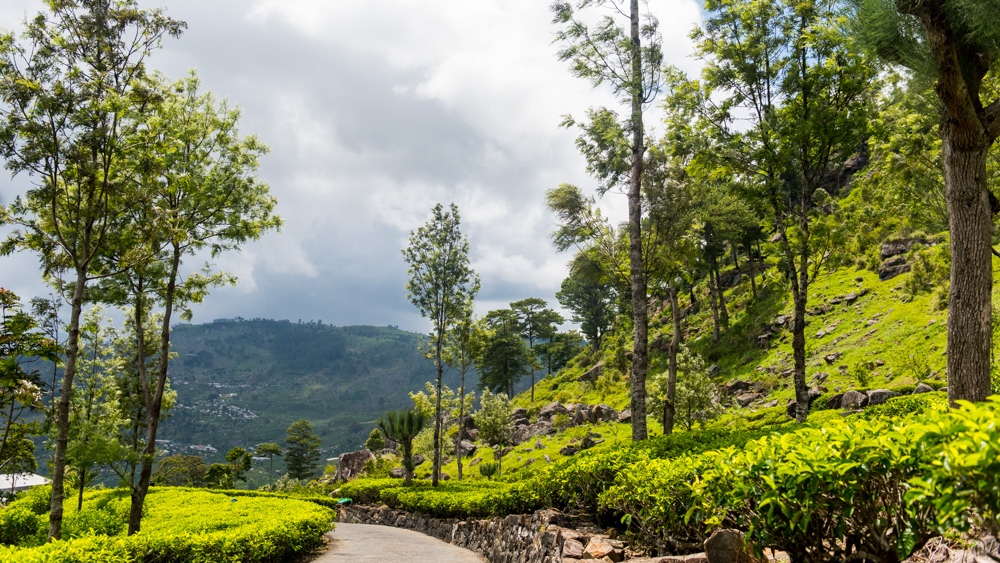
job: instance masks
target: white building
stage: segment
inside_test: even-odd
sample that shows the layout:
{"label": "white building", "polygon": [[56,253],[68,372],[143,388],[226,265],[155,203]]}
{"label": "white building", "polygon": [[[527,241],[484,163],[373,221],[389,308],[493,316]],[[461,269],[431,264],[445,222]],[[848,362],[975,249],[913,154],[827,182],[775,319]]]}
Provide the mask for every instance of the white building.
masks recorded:
{"label": "white building", "polygon": [[7,493],[8,492],[16,493],[28,490],[34,487],[49,484],[50,480],[41,476],[30,473],[18,473],[14,474],[0,474],[0,491]]}

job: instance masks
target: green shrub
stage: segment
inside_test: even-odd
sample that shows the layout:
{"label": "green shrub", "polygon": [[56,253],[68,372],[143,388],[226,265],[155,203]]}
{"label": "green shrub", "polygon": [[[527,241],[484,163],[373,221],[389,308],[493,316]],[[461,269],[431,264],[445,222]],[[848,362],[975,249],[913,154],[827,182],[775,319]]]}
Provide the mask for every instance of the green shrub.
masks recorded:
{"label": "green shrub", "polygon": [[497,474],[500,465],[496,462],[483,462],[478,466],[478,470],[481,476],[491,479]]}
{"label": "green shrub", "polygon": [[879,405],[866,407],[863,412],[852,416],[863,420],[872,421],[888,418],[919,414],[929,410],[943,411],[947,409],[947,395],[940,392],[930,392],[916,395],[906,395],[898,397],[894,397]]}
{"label": "green shrub", "polygon": [[[342,498],[350,498],[353,502],[361,504],[375,504],[380,502],[381,490],[405,486],[401,479],[387,478],[382,479],[358,479],[344,484],[340,487],[338,495]],[[413,486],[421,486],[429,484],[429,481],[413,480]]]}
{"label": "green shrub", "polygon": [[48,524],[39,515],[22,506],[12,506],[0,511],[0,545],[19,545],[26,546],[41,545],[45,540],[47,530],[43,530],[42,525]]}

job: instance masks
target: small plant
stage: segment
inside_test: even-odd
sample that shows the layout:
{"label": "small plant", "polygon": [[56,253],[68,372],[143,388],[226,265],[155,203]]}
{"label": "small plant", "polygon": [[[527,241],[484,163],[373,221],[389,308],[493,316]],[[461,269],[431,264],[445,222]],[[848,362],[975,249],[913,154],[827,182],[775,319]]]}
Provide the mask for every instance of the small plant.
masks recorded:
{"label": "small plant", "polygon": [[569,415],[561,413],[554,416],[552,420],[554,427],[561,431],[566,429],[569,425]]}
{"label": "small plant", "polygon": [[479,464],[478,468],[480,475],[488,479],[492,479],[497,473],[500,465],[496,462],[491,461],[489,462],[483,462]]}
{"label": "small plant", "polygon": [[857,362],[850,370],[851,375],[857,382],[860,387],[867,388],[871,385],[871,372],[867,365],[862,362]]}

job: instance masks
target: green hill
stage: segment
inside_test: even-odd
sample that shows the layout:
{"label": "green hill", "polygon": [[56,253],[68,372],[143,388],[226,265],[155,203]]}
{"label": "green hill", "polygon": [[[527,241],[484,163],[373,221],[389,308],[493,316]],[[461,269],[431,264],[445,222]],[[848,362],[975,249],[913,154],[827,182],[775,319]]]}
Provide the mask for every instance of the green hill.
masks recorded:
{"label": "green hill", "polygon": [[302,324],[286,321],[233,319],[198,325],[178,325],[172,330],[172,350],[178,354],[170,369],[171,386],[177,393],[177,403],[161,428],[162,449],[169,453],[188,450],[189,446],[212,446],[219,453],[206,458],[221,456],[233,446],[249,447],[262,442],[283,442],[288,425],[301,418],[309,419],[321,440],[325,459],[362,446],[377,418],[386,410],[412,407],[408,392],[419,390],[435,376],[433,366],[417,349],[421,335],[387,327],[356,326],[342,327],[311,323]]}

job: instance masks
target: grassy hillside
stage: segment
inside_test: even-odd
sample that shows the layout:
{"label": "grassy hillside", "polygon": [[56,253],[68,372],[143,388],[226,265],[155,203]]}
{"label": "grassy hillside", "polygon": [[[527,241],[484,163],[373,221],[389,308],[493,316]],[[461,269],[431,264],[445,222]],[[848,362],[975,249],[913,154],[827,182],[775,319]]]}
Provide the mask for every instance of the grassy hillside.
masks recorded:
{"label": "grassy hillside", "polygon": [[161,428],[160,438],[177,442],[163,447],[168,452],[190,445],[212,445],[222,457],[233,446],[251,447],[261,442],[283,442],[288,425],[301,418],[309,419],[322,441],[323,459],[360,448],[377,419],[385,410],[411,407],[407,392],[420,390],[435,375],[432,365],[418,350],[420,335],[388,327],[353,326],[346,327],[267,320],[224,320],[202,325],[177,325],[172,334],[173,350],[179,355],[171,365],[170,380],[179,397],[170,417]]}

